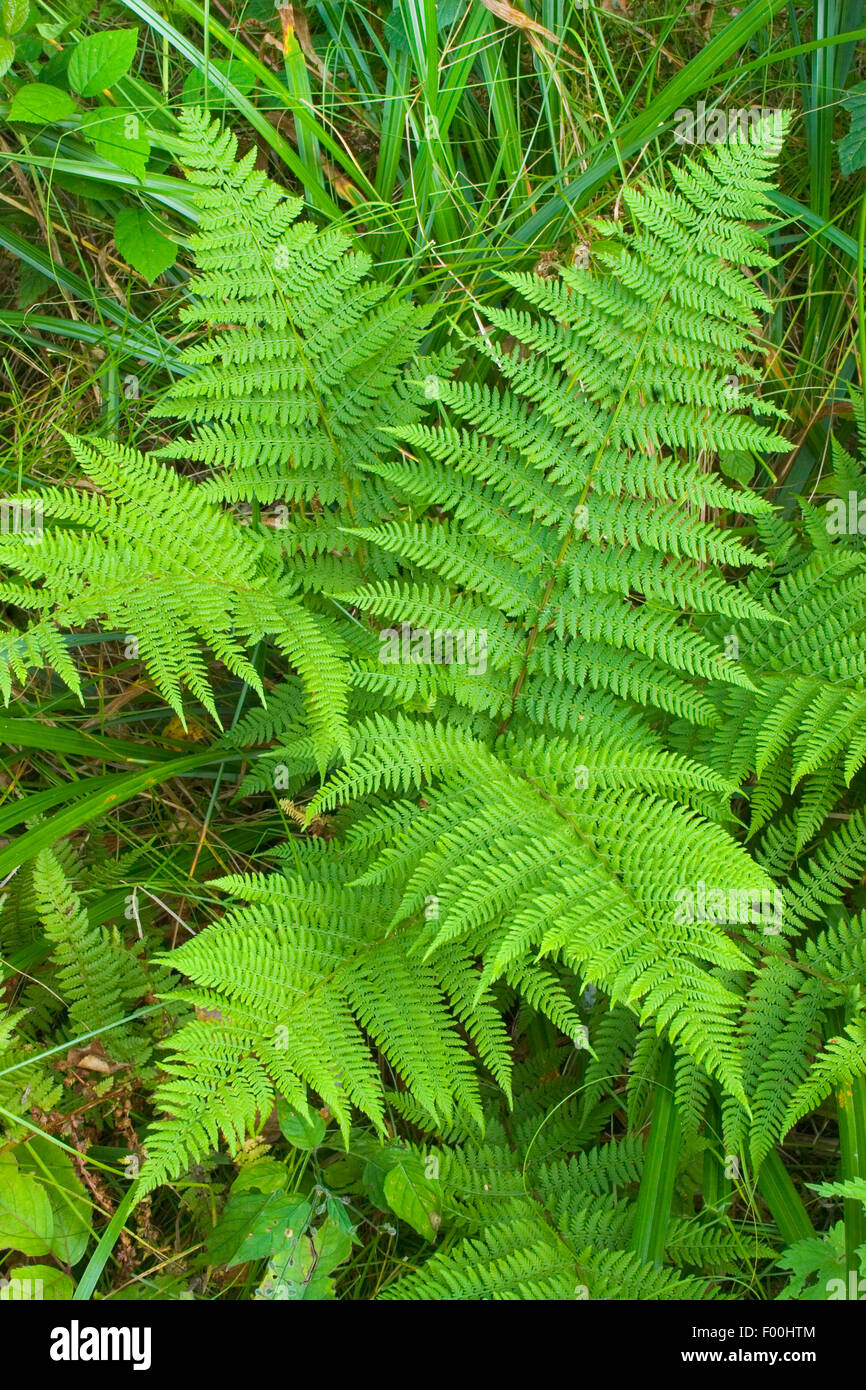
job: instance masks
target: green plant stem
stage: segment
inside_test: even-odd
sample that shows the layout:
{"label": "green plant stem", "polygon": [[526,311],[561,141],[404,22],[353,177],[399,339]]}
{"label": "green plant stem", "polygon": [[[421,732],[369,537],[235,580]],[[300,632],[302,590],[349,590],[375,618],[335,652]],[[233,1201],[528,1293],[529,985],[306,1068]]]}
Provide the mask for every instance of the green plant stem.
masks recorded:
{"label": "green plant stem", "polygon": [[866,384],[866,307],[864,307],[864,250],[866,250],[866,192],[865,190],[859,208],[857,248],[857,298],[858,320],[859,369],[861,388]]}
{"label": "green plant stem", "polygon": [[710,1145],[704,1152],[702,1178],[702,1194],[705,1211],[711,1209],[720,1211],[726,1207],[730,1199],[731,1185],[725,1174],[724,1156],[722,1152],[722,1138],[721,1109],[717,1096],[713,1093],[708,1102],[705,1117],[705,1129]]}
{"label": "green plant stem", "polygon": [[137,1203],[138,1197],[137,1190],[138,1184],[134,1185],[119,1204],[85,1268],[73,1296],[74,1301],[86,1301],[90,1299],[100,1275],[125,1225],[127,1219]]}
{"label": "green plant stem", "polygon": [[631,1249],[644,1261],[660,1267],[662,1262],[679,1155],[681,1132],[679,1116],[675,1102],[674,1085],[675,1079],[673,1050],[666,1044],[654,1098],[653,1115],[646,1147],[644,1168],[637,1203]]}
{"label": "green plant stem", "polygon": [[[837,1108],[842,1180],[866,1178],[866,1079],[861,1076],[854,1079],[850,1090],[839,1095]],[[857,1251],[866,1241],[866,1210],[861,1199],[844,1200],[843,1207],[847,1271],[859,1271]]]}
{"label": "green plant stem", "polygon": [[778,1152],[775,1148],[765,1159],[760,1169],[757,1181],[758,1190],[766,1203],[784,1241],[788,1244],[816,1235],[811,1221]]}

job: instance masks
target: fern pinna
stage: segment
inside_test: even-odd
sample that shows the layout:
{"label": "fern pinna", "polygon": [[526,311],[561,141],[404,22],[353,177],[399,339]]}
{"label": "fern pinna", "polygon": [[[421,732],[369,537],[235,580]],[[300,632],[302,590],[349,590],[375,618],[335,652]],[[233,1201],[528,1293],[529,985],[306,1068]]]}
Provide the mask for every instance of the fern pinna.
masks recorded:
{"label": "fern pinna", "polygon": [[[866,818],[862,808],[866,743],[862,638],[866,622],[864,558],[855,500],[863,493],[863,465],[833,438],[833,472],[821,481],[822,503],[800,499],[799,520],[778,515],[758,523],[761,546],[770,563],[747,581],[749,592],[761,601],[768,613],[729,625],[753,688],[709,690],[721,721],[714,734],[680,723],[673,731],[674,746],[741,786],[739,808],[747,822],[747,840],[755,858],[774,879],[784,900],[785,932],[799,937],[793,949],[782,939],[767,940],[761,964],[750,983],[743,1018],[745,1080],[752,1103],[752,1120],[727,1107],[728,1148],[738,1150],[747,1133],[750,1155],[756,1166],[798,1120],[836,1093],[842,1118],[862,1105],[866,1046],[859,995],[864,982],[861,880],[866,867]],[[859,435],[863,435],[862,400],[855,392],[853,405]]]}
{"label": "fern pinna", "polygon": [[[864,491],[864,467],[835,439],[830,440],[835,469],[819,484],[826,500],[819,504],[800,499],[800,526],[779,515],[758,522],[762,551],[768,562],[762,573],[751,575],[747,586],[767,611],[731,625],[740,660],[756,687],[738,692],[718,688],[710,695],[721,717],[722,736],[712,738],[685,727],[677,743],[737,782],[754,781],[749,794],[749,833],[760,844],[774,824],[772,859],[782,856],[781,825],[784,819],[784,844],[791,859],[811,842],[834,807],[844,799],[866,760],[866,703],[862,635],[866,617],[864,606],[864,553],[856,508],[857,499]],[[863,433],[862,398],[853,396],[859,432]]]}

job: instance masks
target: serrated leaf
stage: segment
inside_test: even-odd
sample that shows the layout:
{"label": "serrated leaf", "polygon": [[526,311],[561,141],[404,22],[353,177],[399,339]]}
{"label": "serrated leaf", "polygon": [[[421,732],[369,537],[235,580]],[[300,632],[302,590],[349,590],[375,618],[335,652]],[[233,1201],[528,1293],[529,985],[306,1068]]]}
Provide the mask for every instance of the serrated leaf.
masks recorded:
{"label": "serrated leaf", "polygon": [[14,59],[15,53],[15,45],[12,39],[4,37],[0,37],[0,77],[4,76],[10,67]]}
{"label": "serrated leaf", "polygon": [[334,1299],[333,1270],[349,1256],[353,1241],[351,1233],[341,1228],[330,1220],[326,1220],[319,1229],[291,1242],[286,1249],[278,1253],[269,1266],[268,1274],[260,1287],[261,1297],[292,1301],[330,1301]]}
{"label": "serrated leaf", "polygon": [[62,21],[53,24],[43,23],[38,23],[35,27],[37,34],[50,42],[59,39],[67,30],[69,26],[66,22]]}
{"label": "serrated leaf", "polygon": [[132,267],[140,272],[150,284],[175,262],[178,246],[156,230],[146,212],[136,209],[125,209],[116,217],[114,237],[117,250]]}
{"label": "serrated leaf", "polygon": [[71,57],[68,71],[70,84],[73,90],[83,96],[96,96],[111,87],[127,73],[134,59],[138,40],[138,27],[127,29],[103,31],[87,36],[78,43]]}
{"label": "serrated leaf", "polygon": [[778,1296],[780,1301],[830,1301],[829,1296],[833,1281],[841,1283],[843,1291],[847,1291],[847,1277],[844,1222],[838,1222],[825,1233],[802,1239],[787,1247],[778,1261],[778,1267],[791,1273],[791,1280]]}
{"label": "serrated leaf", "polygon": [[82,133],[100,157],[119,166],[141,179],[145,177],[147,160],[150,148],[149,141],[142,123],[137,115],[130,111],[121,112],[107,107],[100,107],[83,113],[81,117]]}
{"label": "serrated leaf", "polygon": [[866,1178],[857,1176],[849,1179],[805,1184],[822,1197],[851,1200],[858,1200],[866,1204]]}
{"label": "serrated leaf", "polygon": [[33,124],[48,124],[67,119],[75,110],[75,103],[70,94],[48,84],[32,83],[19,88],[14,97],[8,115],[9,121]]}
{"label": "serrated leaf", "polygon": [[271,1156],[265,1156],[253,1163],[243,1165],[231,1188],[232,1196],[243,1192],[256,1191],[264,1193],[271,1193],[285,1190],[288,1182],[288,1173],[286,1167]]}

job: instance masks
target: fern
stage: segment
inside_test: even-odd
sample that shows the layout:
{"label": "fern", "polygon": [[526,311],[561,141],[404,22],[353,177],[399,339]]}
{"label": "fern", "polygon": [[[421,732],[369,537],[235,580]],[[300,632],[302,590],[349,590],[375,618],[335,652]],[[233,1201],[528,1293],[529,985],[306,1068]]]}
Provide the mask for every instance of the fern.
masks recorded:
{"label": "fern", "polygon": [[[163,399],[158,413],[191,423],[193,433],[148,457],[100,439],[68,441],[87,488],[51,488],[9,500],[12,506],[40,508],[46,524],[40,540],[13,530],[0,536],[0,562],[19,579],[0,584],[0,599],[35,616],[27,628],[11,627],[0,640],[0,686],[8,702],[14,678],[23,683],[32,669],[49,665],[79,697],[82,684],[64,632],[98,623],[130,634],[157,690],[183,720],[183,686],[220,722],[203,648],[264,697],[251,649],[268,639],[303,681],[306,719],[320,769],[346,743],[347,683],[344,648],[334,626],[334,603],[305,596],[334,587],[347,517],[363,525],[389,504],[382,487],[360,467],[374,458],[382,425],[409,424],[420,415],[425,367],[412,358],[427,324],[424,312],[366,277],[370,260],[351,250],[347,235],[298,222],[299,202],[280,193],[254,168],[252,154],[235,163],[236,141],[197,112],[184,112],[178,154],[196,188],[201,220],[195,247],[201,273],[182,319],[210,333],[183,350],[181,364],[189,369]],[[391,571],[385,557],[356,546],[344,583],[350,587],[367,571],[383,576]],[[200,483],[160,458],[203,464],[212,476]],[[259,506],[281,499],[276,516],[262,518]],[[254,507],[252,525],[238,503]]]}
{"label": "fern", "polygon": [[[819,509],[801,500],[802,531],[778,518],[773,545],[783,544],[786,559],[780,567],[780,550],[768,548],[777,576],[752,577],[747,588],[766,610],[735,622],[733,633],[742,661],[756,688],[720,692],[714,701],[729,734],[726,740],[684,731],[680,746],[710,763],[718,772],[748,785],[751,835],[777,825],[785,813],[792,817],[788,834],[791,860],[820,834],[829,815],[843,803],[866,758],[866,689],[862,639],[866,616],[866,555],[858,531],[849,529],[850,496],[863,487],[863,466],[832,440],[834,471],[821,485],[831,498]],[[844,526],[835,526],[839,506],[844,510]]]}
{"label": "fern", "polygon": [[[436,421],[425,422],[395,374],[369,417],[377,448],[362,434],[351,456],[359,490],[339,492],[346,456],[315,444],[332,484],[311,546],[302,514],[286,528],[317,614],[338,598],[329,621],[351,660],[346,758],[308,805],[310,827],[337,811],[348,845],[295,842],[288,890],[280,879],[225,880],[225,888],[254,898],[172,955],[196,986],[181,995],[223,1021],[197,1021],[179,1032],[162,1105],[169,1113],[150,1138],[151,1184],[198,1158],[223,1133],[234,1146],[276,1089],[297,1103],[310,1085],[348,1125],[351,1104],[382,1125],[382,1090],[366,1050],[372,1038],[424,1111],[446,1122],[455,1103],[477,1115],[477,1067],[457,1033],[458,1024],[501,1085],[511,1070],[495,1000],[513,997],[571,1037],[582,1027],[571,981],[591,982],[703,1069],[743,1108],[741,981],[753,965],[764,933],[754,916],[739,924],[683,917],[677,901],[701,880],[750,901],[773,893],[774,882],[719,824],[738,783],[666,748],[665,714],[711,725],[717,717],[705,688],[753,689],[748,674],[702,634],[699,619],[774,620],[775,614],[725,578],[721,566],[761,564],[761,557],[698,513],[716,509],[767,516],[768,505],[748,490],[735,491],[700,465],[705,450],[781,448],[772,408],[756,393],[732,398],[727,377],[754,375],[747,362],[765,300],[739,265],[768,266],[758,223],[770,220],[767,196],[779,131],[736,150],[713,148],[675,173],[677,191],[627,194],[633,230],[601,224],[593,272],[567,272],[560,283],[510,275],[516,306],[489,312],[490,328],[473,345],[503,386],[453,379],[454,357],[440,356],[433,371]],[[286,266],[306,266],[313,233],[286,239],[291,214],[246,165],[232,166],[230,141],[210,145],[200,129],[194,163],[204,196],[202,302],[188,316],[212,323],[217,310],[247,328],[258,347],[225,332],[197,355],[221,360],[175,387],[165,408],[194,423],[198,461],[224,468],[208,495],[268,504],[277,494],[251,475],[267,394],[286,393],[281,429],[326,430],[354,376],[328,375],[317,353],[322,315],[300,289],[286,297],[266,270],[273,246],[283,238]],[[310,773],[310,747],[291,685],[273,719],[250,715],[235,741],[278,739],[246,789],[266,785],[265,766],[283,766],[295,799]],[[424,632],[458,623],[477,660],[424,657]],[[256,210],[242,249],[228,246],[236,199]],[[284,1018],[290,1054],[277,1054],[269,1030]],[[318,564],[337,542],[349,565]],[[315,254],[337,256],[333,238]]]}
{"label": "fern", "polygon": [[257,1114],[269,1113],[275,1092],[304,1108],[308,1085],[323,1098],[347,1134],[354,1105],[366,1113],[381,1131],[384,1127],[383,1085],[370,1053],[371,1040],[430,1114],[447,1121],[457,1103],[480,1119],[478,1079],[462,1028],[478,1056],[502,1085],[508,1086],[508,1039],[470,954],[453,949],[429,964],[407,958],[420,931],[416,924],[390,935],[385,926],[393,894],[350,887],[359,865],[346,851],[315,841],[295,846],[295,872],[224,879],[216,885],[248,900],[248,907],[231,909],[221,920],[165,957],[193,982],[172,994],[195,1006],[201,1015],[173,1036],[165,1069],[171,1075],[157,1096],[172,1118],[153,1127],[146,1142],[150,1161],[143,1180],[151,1187],[198,1159],[223,1134],[238,1148]]}
{"label": "fern", "polygon": [[73,1036],[85,1039],[90,1035],[98,1035],[107,1052],[121,1060],[144,1060],[149,1049],[126,1027],[127,1002],[139,999],[146,989],[144,973],[134,955],[126,950],[116,934],[90,924],[87,914],[55,855],[46,849],[35,858],[33,874],[33,893],[56,968],[56,990],[67,1010],[69,1028]]}
{"label": "fern", "polygon": [[383,576],[393,569],[384,556],[358,546],[347,549],[344,527],[350,519],[363,526],[389,506],[389,495],[364,468],[381,453],[381,428],[419,419],[426,375],[437,364],[414,361],[431,315],[383,283],[369,280],[370,257],[354,248],[347,232],[337,227],[320,232],[308,221],[299,221],[300,200],[284,195],[254,168],[254,151],[236,163],[236,141],[197,112],[185,112],[179,156],[196,193],[200,221],[193,245],[200,272],[195,284],[196,298],[181,311],[182,322],[211,331],[207,340],[186,348],[181,358],[192,370],[162,398],[160,415],[191,424],[192,436],[162,448],[162,457],[190,459],[211,473],[202,490],[208,500],[278,507],[270,523],[287,574],[306,590],[333,592],[335,578],[349,586],[368,570]]}
{"label": "fern", "polygon": [[164,699],[183,718],[181,683],[185,684],[218,722],[211,685],[198,641],[204,641],[225,666],[263,694],[260,678],[244,650],[268,634],[307,682],[307,713],[321,750],[329,752],[344,727],[345,683],[338,641],[322,617],[310,613],[296,596],[262,538],[238,526],[187,479],[125,447],[98,440],[70,441],[72,452],[97,492],[50,489],[44,499],[45,514],[57,523],[35,547],[11,533],[0,538],[4,561],[28,580],[31,587],[14,595],[15,606],[39,609],[39,618],[22,633],[11,631],[2,641],[0,673],[7,699],[11,692],[9,668],[23,681],[29,667],[47,660],[79,695],[80,681],[60,631],[102,621],[136,636],[139,655]]}
{"label": "fern", "polygon": [[[439,1185],[443,1194],[443,1223],[451,1236],[448,1247],[394,1280],[382,1297],[403,1300],[679,1300],[719,1296],[723,1291],[689,1272],[689,1266],[745,1271],[749,1259],[773,1259],[775,1249],[765,1241],[753,1242],[749,1252],[737,1229],[708,1220],[671,1216],[665,1263],[660,1269],[644,1262],[630,1248],[634,1217],[633,1193],[642,1176],[643,1146],[632,1137],[575,1149],[581,1140],[572,1123],[561,1134],[559,1152],[549,1157],[535,1145],[538,1133],[556,1121],[557,1109],[551,1112],[550,1078],[532,1083],[525,1076],[518,1090],[518,1110],[536,1112],[534,1122],[524,1137],[519,1124],[509,1123],[516,1140],[508,1142],[494,1109],[488,1114],[486,1141],[439,1145],[435,1150]],[[563,1053],[542,1059],[555,1071]]]}

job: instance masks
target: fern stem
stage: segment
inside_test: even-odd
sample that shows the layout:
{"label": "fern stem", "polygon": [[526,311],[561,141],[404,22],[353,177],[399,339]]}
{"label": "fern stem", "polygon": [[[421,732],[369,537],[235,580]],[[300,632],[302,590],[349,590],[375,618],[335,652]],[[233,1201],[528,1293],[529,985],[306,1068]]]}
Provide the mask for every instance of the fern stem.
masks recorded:
{"label": "fern stem", "polygon": [[[837,1107],[841,1160],[841,1180],[866,1178],[866,1079],[859,1075],[852,1082],[849,1090],[842,1091],[837,1098]],[[857,1251],[866,1241],[866,1209],[860,1199],[846,1199],[843,1204],[845,1234],[846,1264],[847,1271],[857,1271],[859,1267]]]}
{"label": "fern stem", "polygon": [[858,222],[857,267],[858,340],[859,346],[859,369],[861,389],[866,389],[866,306],[864,292],[864,251],[866,251],[866,191],[864,191],[860,206]]}
{"label": "fern stem", "polygon": [[805,1207],[797,1192],[778,1151],[773,1149],[762,1162],[757,1181],[758,1189],[766,1204],[785,1243],[790,1245],[799,1240],[814,1236],[815,1232]]}
{"label": "fern stem", "polygon": [[702,1181],[702,1192],[704,1208],[722,1211],[729,1203],[731,1192],[731,1182],[726,1178],[722,1142],[721,1109],[717,1095],[713,1093],[708,1101],[705,1118],[705,1130],[711,1145],[704,1151]]}
{"label": "fern stem", "polygon": [[681,1139],[680,1122],[674,1095],[674,1055],[671,1046],[665,1045],[654,1100],[653,1115],[646,1147],[644,1167],[637,1204],[631,1249],[644,1261],[660,1267],[663,1259]]}

